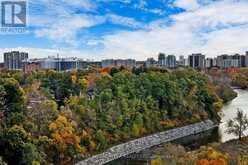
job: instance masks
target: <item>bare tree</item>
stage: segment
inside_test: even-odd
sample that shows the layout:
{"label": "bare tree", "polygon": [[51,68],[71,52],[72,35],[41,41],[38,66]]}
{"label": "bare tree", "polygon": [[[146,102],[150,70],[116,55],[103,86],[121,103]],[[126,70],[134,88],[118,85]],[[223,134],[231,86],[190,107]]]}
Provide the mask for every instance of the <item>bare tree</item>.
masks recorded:
{"label": "bare tree", "polygon": [[244,135],[244,133],[248,128],[248,119],[246,114],[244,114],[244,112],[240,109],[238,109],[236,116],[234,119],[230,119],[227,123],[227,126],[228,128],[226,132],[229,134],[234,134],[234,135],[239,137],[239,140],[241,140]]}

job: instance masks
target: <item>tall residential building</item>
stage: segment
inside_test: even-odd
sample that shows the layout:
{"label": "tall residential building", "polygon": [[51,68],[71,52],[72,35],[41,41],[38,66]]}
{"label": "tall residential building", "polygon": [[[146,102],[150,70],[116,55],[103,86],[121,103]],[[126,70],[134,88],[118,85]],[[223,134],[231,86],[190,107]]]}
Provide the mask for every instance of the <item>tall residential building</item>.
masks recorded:
{"label": "tall residential building", "polygon": [[248,67],[248,51],[246,51],[245,58],[245,66]]}
{"label": "tall residential building", "polygon": [[246,65],[246,60],[245,56],[237,54],[233,55],[229,55],[223,54],[225,55],[218,56],[217,59],[217,66],[220,68],[236,68],[245,67]]}
{"label": "tall residential building", "polygon": [[11,51],[13,52],[8,52],[4,53],[4,67],[9,70],[18,70],[23,69],[24,63],[27,59],[28,61],[28,53],[16,51]]}
{"label": "tall residential building", "polygon": [[205,67],[208,68],[212,68],[214,65],[214,60],[211,58],[207,58],[205,61]]}
{"label": "tall residential building", "polygon": [[179,58],[178,65],[182,67],[185,67],[187,62],[185,58],[183,57],[185,56],[179,56]]}
{"label": "tall residential building", "polygon": [[213,58],[213,67],[217,67],[217,58],[215,58],[217,57]]}
{"label": "tall residential building", "polygon": [[189,56],[189,66],[193,68],[195,68],[204,69],[205,67],[205,55],[199,53],[197,54],[193,54]]}
{"label": "tall residential building", "polygon": [[176,56],[172,55],[168,55],[166,59],[166,66],[169,68],[175,68],[176,66]]}
{"label": "tall residential building", "polygon": [[158,58],[158,64],[161,68],[162,67],[166,66],[166,55],[163,53],[159,53]]}

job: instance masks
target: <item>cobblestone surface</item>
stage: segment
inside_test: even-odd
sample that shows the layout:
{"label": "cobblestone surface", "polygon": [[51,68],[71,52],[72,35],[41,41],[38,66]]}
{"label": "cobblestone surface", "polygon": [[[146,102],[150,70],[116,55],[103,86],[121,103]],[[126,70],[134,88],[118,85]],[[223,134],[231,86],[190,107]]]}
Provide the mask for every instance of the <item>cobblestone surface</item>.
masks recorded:
{"label": "cobblestone surface", "polygon": [[103,153],[89,158],[78,163],[75,165],[101,165],[117,159],[131,154],[133,153],[137,153],[141,151],[160,144],[176,140],[177,139],[191,135],[200,133],[211,129],[217,127],[216,123],[215,125],[211,120],[206,120],[206,121],[178,128],[173,129],[155,134],[145,137],[141,138],[125,143],[115,146],[107,150]]}

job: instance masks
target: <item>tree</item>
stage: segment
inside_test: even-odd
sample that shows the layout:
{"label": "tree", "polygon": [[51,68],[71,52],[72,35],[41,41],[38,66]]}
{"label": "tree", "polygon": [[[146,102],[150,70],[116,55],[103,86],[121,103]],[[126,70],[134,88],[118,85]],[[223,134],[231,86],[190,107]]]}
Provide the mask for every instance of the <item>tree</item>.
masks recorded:
{"label": "tree", "polygon": [[33,133],[37,136],[41,135],[42,134],[47,134],[48,132],[48,125],[57,118],[58,114],[59,113],[57,109],[58,109],[56,102],[52,100],[46,100],[41,103],[36,104],[34,107],[35,108],[30,109],[27,111],[27,115],[35,125],[36,129],[36,130],[31,133]]}
{"label": "tree", "polygon": [[226,132],[229,134],[234,134],[234,135],[239,137],[239,140],[241,140],[244,135],[244,130],[245,132],[248,128],[248,120],[247,116],[242,110],[238,109],[237,114],[237,115],[234,119],[230,119],[227,123],[228,128]]}
{"label": "tree", "polygon": [[20,165],[25,164],[32,164],[32,162],[41,160],[40,159],[40,157],[39,152],[36,147],[32,142],[29,134],[25,131],[23,127],[15,125],[6,131],[0,138],[0,148],[2,148],[1,152],[0,153],[5,159],[8,163],[9,164],[16,164]]}
{"label": "tree", "polygon": [[74,124],[68,120],[65,116],[59,115],[58,118],[49,125],[49,131],[50,129],[52,139],[55,146],[56,147],[60,162],[60,164],[62,164],[61,162],[67,161],[71,161],[71,159],[79,154],[80,152],[82,155],[85,151],[85,149],[84,148],[80,146],[80,140],[81,140],[79,135],[77,135]]}
{"label": "tree", "polygon": [[0,113],[4,120],[6,126],[10,127],[14,125],[20,123],[20,121],[23,121],[25,109],[26,101],[24,94],[24,90],[16,80],[12,78],[1,78],[0,81],[1,86],[0,89],[0,104],[1,108],[0,109]]}

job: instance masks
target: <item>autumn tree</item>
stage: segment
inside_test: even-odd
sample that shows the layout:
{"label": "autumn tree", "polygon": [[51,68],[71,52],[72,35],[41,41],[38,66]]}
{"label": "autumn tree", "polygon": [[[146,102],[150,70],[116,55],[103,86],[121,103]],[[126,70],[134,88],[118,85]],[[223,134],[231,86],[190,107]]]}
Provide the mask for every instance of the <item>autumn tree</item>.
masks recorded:
{"label": "autumn tree", "polygon": [[49,125],[49,129],[51,133],[51,136],[53,140],[53,144],[54,144],[57,150],[59,158],[58,158],[60,163],[64,162],[65,161],[72,161],[72,158],[80,153],[84,153],[84,148],[80,146],[80,136],[76,133],[74,124],[68,120],[65,116],[59,115],[57,119]]}
{"label": "autumn tree", "polygon": [[244,135],[244,133],[248,128],[248,119],[246,114],[240,109],[238,109],[236,116],[234,119],[230,119],[227,123],[227,127],[228,127],[226,132],[230,134],[234,134],[236,137],[237,135],[240,141]]}

